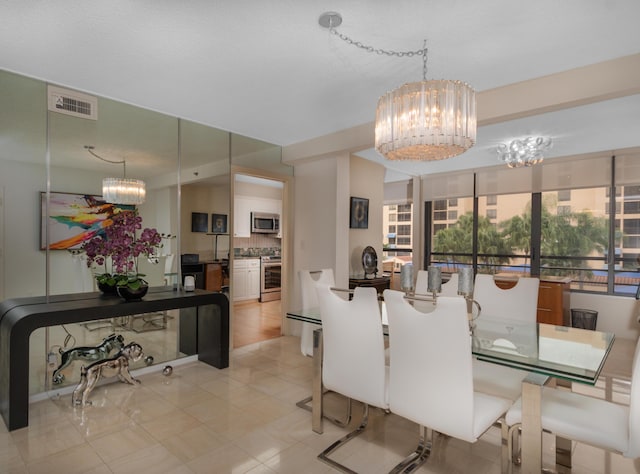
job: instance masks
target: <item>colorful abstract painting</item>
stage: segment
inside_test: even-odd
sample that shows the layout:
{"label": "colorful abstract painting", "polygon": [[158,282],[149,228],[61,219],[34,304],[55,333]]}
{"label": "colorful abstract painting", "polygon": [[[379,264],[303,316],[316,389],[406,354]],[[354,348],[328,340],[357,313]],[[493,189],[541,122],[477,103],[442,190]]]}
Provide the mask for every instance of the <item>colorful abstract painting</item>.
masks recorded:
{"label": "colorful abstract painting", "polygon": [[49,250],[79,249],[83,242],[103,233],[105,228],[111,225],[113,215],[120,210],[133,210],[135,206],[106,203],[101,196],[54,192],[50,192],[49,211],[49,216],[47,220],[46,193],[41,192],[41,250],[46,249],[46,242],[47,238],[45,224],[48,228]]}

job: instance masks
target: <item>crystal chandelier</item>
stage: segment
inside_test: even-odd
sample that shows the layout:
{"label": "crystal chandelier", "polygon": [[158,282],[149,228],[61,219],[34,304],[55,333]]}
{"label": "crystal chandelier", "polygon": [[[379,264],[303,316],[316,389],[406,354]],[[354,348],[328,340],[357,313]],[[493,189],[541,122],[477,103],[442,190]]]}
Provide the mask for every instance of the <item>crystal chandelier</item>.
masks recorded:
{"label": "crystal chandelier", "polygon": [[123,178],[118,178],[108,177],[103,179],[102,184],[102,197],[107,202],[117,204],[138,205],[144,203],[146,196],[146,187],[144,181],[136,179],[126,179],[126,162],[124,159],[120,161],[112,161],[99,156],[94,151],[94,146],[85,145],[84,148],[93,156],[108,163],[115,164],[123,164]]}
{"label": "crystal chandelier", "polygon": [[427,50],[426,45],[420,50],[403,52],[374,49],[337,32],[335,28],[341,24],[342,18],[338,13],[328,12],[320,16],[319,23],[343,40],[369,52],[399,57],[421,55],[423,59],[423,80],[419,82],[407,83],[387,93],[380,98],[377,105],[375,127],[375,149],[389,160],[423,160],[430,161],[444,159],[460,155],[476,143],[476,104],[475,91],[465,82],[450,80],[426,80],[427,66]]}
{"label": "crystal chandelier", "polygon": [[524,139],[513,139],[509,145],[503,143],[497,146],[497,152],[501,160],[506,163],[508,167],[513,168],[532,166],[542,162],[544,158],[543,153],[552,147],[552,139],[549,137],[528,137]]}

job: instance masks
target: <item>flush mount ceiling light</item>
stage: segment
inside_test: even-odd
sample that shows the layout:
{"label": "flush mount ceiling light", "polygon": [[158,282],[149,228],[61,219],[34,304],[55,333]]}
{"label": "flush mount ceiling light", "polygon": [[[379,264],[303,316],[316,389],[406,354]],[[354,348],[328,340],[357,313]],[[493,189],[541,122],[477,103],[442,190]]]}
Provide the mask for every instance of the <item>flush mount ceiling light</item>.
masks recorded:
{"label": "flush mount ceiling light", "polygon": [[102,193],[103,199],[107,202],[117,204],[122,204],[137,205],[141,204],[145,201],[146,193],[146,187],[144,181],[136,179],[126,179],[126,162],[124,159],[120,161],[114,161],[106,159],[98,155],[94,151],[94,146],[85,145],[84,148],[93,156],[105,162],[112,164],[123,164],[123,178],[111,178],[113,177],[104,178],[102,184]]}
{"label": "flush mount ceiling light", "polygon": [[337,32],[335,28],[343,22],[339,13],[327,12],[320,16],[319,24],[344,41],[366,51],[389,56],[404,57],[423,56],[423,81],[404,84],[380,97],[376,110],[375,133],[375,149],[389,160],[422,160],[429,161],[445,159],[459,155],[475,144],[476,136],[476,104],[475,91],[466,83],[455,80],[427,80],[427,55],[426,40],[423,49],[412,51],[394,51],[378,49],[363,44]]}
{"label": "flush mount ceiling light", "polygon": [[543,153],[552,147],[552,139],[549,137],[528,137],[523,139],[516,139],[507,144],[501,143],[497,148],[497,152],[501,160],[506,163],[508,167],[513,168],[532,166],[542,162],[544,158]]}

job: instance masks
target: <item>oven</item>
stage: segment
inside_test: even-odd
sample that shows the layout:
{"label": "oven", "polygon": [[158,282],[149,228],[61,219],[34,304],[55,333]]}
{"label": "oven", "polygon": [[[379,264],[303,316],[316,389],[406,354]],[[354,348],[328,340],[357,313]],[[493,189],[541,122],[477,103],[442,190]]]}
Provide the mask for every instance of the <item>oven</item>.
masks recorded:
{"label": "oven", "polygon": [[279,300],[281,296],[281,257],[269,256],[261,256],[260,281],[260,302]]}

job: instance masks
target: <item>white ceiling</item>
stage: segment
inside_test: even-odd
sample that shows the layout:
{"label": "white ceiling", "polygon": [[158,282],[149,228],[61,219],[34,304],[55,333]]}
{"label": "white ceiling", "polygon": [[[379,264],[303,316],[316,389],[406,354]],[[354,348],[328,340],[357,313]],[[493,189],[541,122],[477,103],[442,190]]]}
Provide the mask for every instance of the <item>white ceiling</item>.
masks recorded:
{"label": "white ceiling", "polygon": [[[369,53],[346,43],[318,25],[319,15],[326,11],[339,11],[344,19],[338,31],[362,43],[387,50],[419,50],[426,38],[429,49],[428,78],[461,79],[481,91],[640,52],[639,0],[541,0],[524,3],[511,0],[399,0],[395,1],[241,0],[230,1],[212,0],[58,0],[54,2],[7,0],[0,2],[0,68],[111,98],[285,146],[372,121],[378,96],[402,83],[422,79],[422,58],[399,58]],[[640,145],[640,95],[479,128],[477,146],[462,156],[434,164],[385,163],[388,168],[404,173],[419,174],[496,164],[493,147],[502,140],[540,133],[554,137],[553,156]],[[373,160],[383,160],[372,150],[360,154]]]}

